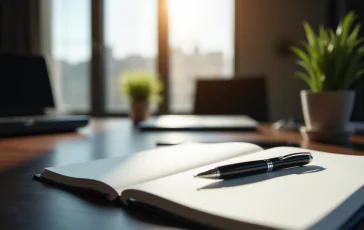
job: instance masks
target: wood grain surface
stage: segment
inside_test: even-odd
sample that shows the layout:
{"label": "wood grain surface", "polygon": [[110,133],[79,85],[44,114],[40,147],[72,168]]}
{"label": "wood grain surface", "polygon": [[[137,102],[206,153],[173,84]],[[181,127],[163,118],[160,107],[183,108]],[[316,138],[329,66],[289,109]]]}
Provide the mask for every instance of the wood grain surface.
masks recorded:
{"label": "wood grain surface", "polygon": [[[93,119],[90,125],[76,133],[69,133],[20,137],[4,138],[0,139],[0,229],[104,229],[176,229],[192,227],[178,221],[162,217],[156,214],[112,204],[107,201],[86,193],[58,188],[32,180],[32,175],[41,172],[45,167],[62,165],[116,156],[125,155],[156,147],[156,142],[161,140],[174,141],[287,141],[299,143],[301,147],[334,153],[360,155],[364,155],[364,136],[353,136],[350,144],[345,146],[310,142],[303,139],[300,133],[273,130],[270,124],[262,124],[256,132],[162,132],[158,131],[148,132],[137,130],[132,124],[128,118],[122,119]],[[362,220],[360,224],[356,229],[362,229],[364,225]]]}

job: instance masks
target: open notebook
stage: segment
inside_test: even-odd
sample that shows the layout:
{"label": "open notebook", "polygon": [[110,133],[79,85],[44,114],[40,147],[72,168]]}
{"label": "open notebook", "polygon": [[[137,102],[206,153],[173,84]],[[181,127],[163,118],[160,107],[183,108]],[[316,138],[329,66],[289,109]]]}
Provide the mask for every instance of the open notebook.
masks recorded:
{"label": "open notebook", "polygon": [[105,194],[106,198],[111,201],[119,199],[127,205],[135,203],[144,204],[190,221],[212,227],[232,229],[240,229],[244,227],[263,227],[277,229],[336,229],[341,227],[364,205],[364,156],[354,156],[312,151],[313,160],[309,165],[237,179],[224,181],[198,178],[192,177],[197,173],[216,166],[244,161],[264,159],[308,150],[292,147],[278,147],[264,150],[255,145],[246,143],[222,143],[214,144],[189,143],[168,147],[162,147],[128,156],[104,159],[64,166],[47,168],[38,176],[42,179],[70,186],[93,190]]}

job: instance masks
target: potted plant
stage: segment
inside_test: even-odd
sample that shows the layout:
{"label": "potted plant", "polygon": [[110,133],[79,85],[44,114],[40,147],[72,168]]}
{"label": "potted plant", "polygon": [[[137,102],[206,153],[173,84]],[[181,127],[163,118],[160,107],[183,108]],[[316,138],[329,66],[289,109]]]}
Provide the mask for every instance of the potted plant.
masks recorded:
{"label": "potted plant", "polygon": [[135,124],[145,119],[149,116],[149,107],[151,102],[159,103],[162,101],[162,97],[160,94],[163,88],[163,85],[158,76],[158,75],[148,72],[143,71],[139,71],[133,72],[128,71],[121,74],[120,79],[120,88],[123,93],[130,101],[130,109],[129,116],[131,117]]}
{"label": "potted plant", "polygon": [[348,131],[347,126],[351,113],[355,96],[355,92],[348,89],[354,81],[364,75],[364,64],[363,60],[364,54],[364,38],[359,38],[360,24],[354,24],[355,18],[355,14],[351,11],[340,22],[335,32],[331,29],[319,28],[319,32],[316,35],[310,25],[306,22],[303,23],[307,41],[302,42],[304,48],[293,47],[292,49],[301,59],[297,62],[305,71],[297,71],[296,75],[308,84],[311,90],[301,90],[301,101],[306,130],[310,131],[331,133],[336,132],[344,132]]}

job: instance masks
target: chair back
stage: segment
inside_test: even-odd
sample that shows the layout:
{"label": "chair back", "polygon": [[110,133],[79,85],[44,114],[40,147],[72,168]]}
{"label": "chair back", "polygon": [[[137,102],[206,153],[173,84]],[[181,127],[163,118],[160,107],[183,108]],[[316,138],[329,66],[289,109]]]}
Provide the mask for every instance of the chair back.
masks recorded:
{"label": "chair back", "polygon": [[268,121],[269,119],[265,76],[253,76],[251,77],[245,77],[229,79],[198,79],[196,89],[194,109],[194,114],[205,115],[247,115],[258,121]]}

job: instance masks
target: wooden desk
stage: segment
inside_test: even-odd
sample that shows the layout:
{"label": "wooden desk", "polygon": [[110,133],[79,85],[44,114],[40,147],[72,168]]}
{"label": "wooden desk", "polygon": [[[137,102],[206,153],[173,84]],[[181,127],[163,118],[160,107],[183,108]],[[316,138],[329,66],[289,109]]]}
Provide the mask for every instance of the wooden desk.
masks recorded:
{"label": "wooden desk", "polygon": [[[120,229],[161,229],[180,228],[184,226],[154,214],[128,208],[123,208],[91,195],[57,188],[32,180],[32,174],[41,172],[44,167],[62,165],[115,156],[130,154],[155,147],[155,142],[161,138],[177,140],[232,140],[250,141],[263,140],[281,140],[298,141],[303,147],[318,150],[347,154],[364,155],[363,151],[343,147],[303,141],[299,133],[276,131],[272,130],[268,124],[259,126],[259,132],[211,132],[207,133],[195,132],[144,132],[134,129],[129,119],[109,119],[105,120],[93,120],[89,126],[78,133],[70,134],[60,134],[0,139],[0,229]],[[360,137],[353,137],[352,141],[358,147],[364,146],[364,136]],[[364,227],[363,221],[357,229]]]}

